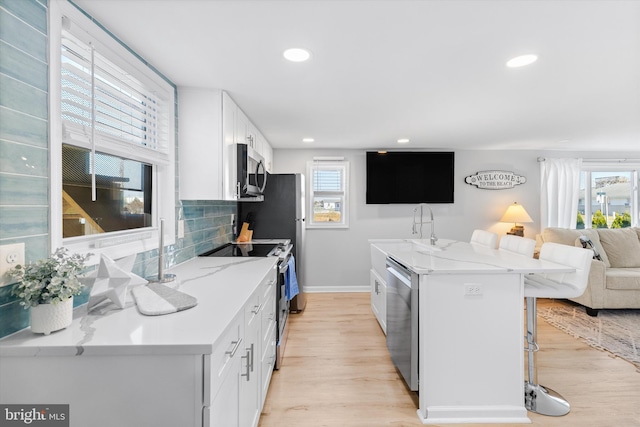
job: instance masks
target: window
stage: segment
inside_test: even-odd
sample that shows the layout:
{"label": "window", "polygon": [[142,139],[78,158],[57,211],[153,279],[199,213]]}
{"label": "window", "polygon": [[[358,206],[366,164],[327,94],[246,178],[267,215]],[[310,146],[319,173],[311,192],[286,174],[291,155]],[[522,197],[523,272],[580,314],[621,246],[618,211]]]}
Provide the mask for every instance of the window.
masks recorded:
{"label": "window", "polygon": [[309,210],[311,214],[307,221],[307,228],[348,228],[348,199],[347,195],[349,168],[349,163],[341,159],[315,159],[308,163],[307,167],[310,180],[309,186],[310,202]]}
{"label": "window", "polygon": [[576,228],[580,229],[587,228],[621,228],[638,226],[639,222],[638,195],[638,179],[640,168],[640,164],[625,164],[602,161],[603,162],[590,162],[584,161],[581,173],[581,179]]}
{"label": "window", "polygon": [[[157,248],[159,217],[174,223],[175,205],[174,141],[175,137],[174,87],[117,40],[68,2],[58,1],[51,4],[50,26],[51,44],[51,56],[51,102],[52,210],[52,247],[65,246],[77,252],[107,253],[114,258]],[[165,236],[165,244],[175,242],[174,230],[170,230]]]}

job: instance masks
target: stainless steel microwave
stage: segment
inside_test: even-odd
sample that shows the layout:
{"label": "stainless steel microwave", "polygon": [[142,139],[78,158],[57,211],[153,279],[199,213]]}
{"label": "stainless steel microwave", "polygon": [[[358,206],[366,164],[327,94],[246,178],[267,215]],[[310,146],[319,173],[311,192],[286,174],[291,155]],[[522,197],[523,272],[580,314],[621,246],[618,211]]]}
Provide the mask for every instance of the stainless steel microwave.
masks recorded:
{"label": "stainless steel microwave", "polygon": [[240,200],[259,201],[263,201],[263,193],[267,183],[267,174],[264,159],[259,153],[247,144],[237,144],[237,154],[236,158],[237,168],[236,198]]}

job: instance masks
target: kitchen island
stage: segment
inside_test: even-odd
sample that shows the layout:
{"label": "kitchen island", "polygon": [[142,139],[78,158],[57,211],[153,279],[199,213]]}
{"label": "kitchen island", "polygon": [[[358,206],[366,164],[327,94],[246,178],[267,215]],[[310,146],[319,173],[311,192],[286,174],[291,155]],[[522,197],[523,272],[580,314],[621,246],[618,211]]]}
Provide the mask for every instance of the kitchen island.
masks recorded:
{"label": "kitchen island", "polygon": [[[467,423],[530,423],[524,403],[524,291],[523,278],[526,274],[544,272],[567,272],[573,270],[565,266],[460,242],[440,240],[434,247],[423,241],[407,240],[391,240],[387,242],[377,241],[375,245],[384,249],[388,257],[407,268],[418,281],[418,326],[419,417],[424,424]],[[391,307],[387,305],[387,334],[388,343],[392,319]],[[388,302],[392,298],[393,288],[387,284]]]}
{"label": "kitchen island", "polygon": [[[162,316],[140,315],[132,299],[122,311],[109,304],[88,313],[85,305],[75,309],[73,324],[66,329],[47,336],[32,333],[29,328],[0,340],[0,403],[5,404],[70,404],[71,426],[208,426],[220,422],[224,425],[255,426],[264,400],[264,383],[268,383],[275,358],[275,285],[277,257],[241,258],[214,258],[198,257],[170,269],[180,281],[178,290],[197,298],[198,304],[190,309]],[[241,376],[249,366],[252,361],[250,376]]]}

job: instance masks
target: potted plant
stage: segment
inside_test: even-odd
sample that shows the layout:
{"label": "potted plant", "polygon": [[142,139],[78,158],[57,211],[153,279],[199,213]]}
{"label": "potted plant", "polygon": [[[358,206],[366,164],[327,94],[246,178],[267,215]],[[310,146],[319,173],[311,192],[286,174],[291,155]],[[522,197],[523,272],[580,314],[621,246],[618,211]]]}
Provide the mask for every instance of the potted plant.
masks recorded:
{"label": "potted plant", "polygon": [[18,285],[12,292],[20,299],[20,303],[25,309],[30,308],[31,326],[32,332],[45,334],[65,328],[71,324],[73,308],[73,296],[79,294],[84,286],[77,278],[84,268],[84,263],[91,255],[68,254],[68,249],[58,248],[49,258],[25,265],[18,265],[9,271],[10,275],[18,280]]}

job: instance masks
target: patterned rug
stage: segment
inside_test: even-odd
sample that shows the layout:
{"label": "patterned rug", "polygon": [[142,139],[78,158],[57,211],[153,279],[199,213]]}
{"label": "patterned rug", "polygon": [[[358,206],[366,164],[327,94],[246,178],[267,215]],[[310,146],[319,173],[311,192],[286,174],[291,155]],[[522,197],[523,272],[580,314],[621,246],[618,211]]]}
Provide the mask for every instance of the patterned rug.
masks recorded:
{"label": "patterned rug", "polygon": [[635,365],[640,373],[640,310],[600,310],[597,317],[587,315],[584,307],[570,302],[554,301],[552,305],[538,308],[538,314],[550,324],[564,331],[573,336],[581,339],[594,348],[606,351]]}

